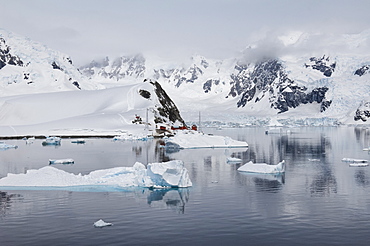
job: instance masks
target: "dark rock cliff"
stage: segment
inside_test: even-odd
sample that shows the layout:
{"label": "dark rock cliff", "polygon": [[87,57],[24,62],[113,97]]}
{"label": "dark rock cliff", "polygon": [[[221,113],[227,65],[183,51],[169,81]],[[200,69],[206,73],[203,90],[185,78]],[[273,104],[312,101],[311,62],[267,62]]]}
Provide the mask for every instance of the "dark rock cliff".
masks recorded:
{"label": "dark rock cliff", "polygon": [[10,50],[11,50],[9,46],[8,46],[3,38],[0,38],[0,69],[1,69],[7,65],[22,66],[23,66],[23,61],[17,56],[11,54]]}
{"label": "dark rock cliff", "polygon": [[251,71],[248,71],[249,65],[239,65],[235,68],[238,73],[231,76],[232,81],[231,84],[232,86],[228,96],[236,97],[240,95],[240,99],[237,103],[237,107],[244,107],[247,103],[252,102],[256,103],[267,96],[271,107],[277,109],[279,113],[285,112],[289,110],[289,108],[295,108],[302,104],[304,104],[316,102],[321,104],[320,111],[323,112],[330,106],[331,102],[326,99],[325,95],[328,90],[328,87],[322,87],[316,88],[308,92],[306,87],[297,85],[296,83],[287,76],[282,65],[278,60],[273,59],[257,63]]}

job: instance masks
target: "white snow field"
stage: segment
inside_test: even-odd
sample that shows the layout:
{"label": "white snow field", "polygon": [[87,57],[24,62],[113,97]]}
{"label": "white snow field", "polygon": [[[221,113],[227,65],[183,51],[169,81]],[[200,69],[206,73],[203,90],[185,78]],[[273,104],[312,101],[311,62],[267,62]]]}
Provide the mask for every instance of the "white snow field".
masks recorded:
{"label": "white snow field", "polygon": [[[139,90],[142,89],[149,91],[154,94],[153,87],[150,83],[141,83],[134,85],[129,85],[106,89],[98,90],[78,90],[49,93],[25,94],[14,96],[0,97],[0,136],[45,135],[57,135],[61,136],[66,135],[118,135],[127,131],[135,133],[144,132],[144,125],[140,125],[132,124],[136,114],[141,116],[145,120],[147,108],[154,108],[156,101],[146,99],[139,95]],[[153,122],[154,114],[148,113],[149,122]]]}
{"label": "white snow field", "polygon": [[0,187],[27,187],[31,188],[41,187],[44,189],[60,188],[68,190],[68,188],[77,186],[102,187],[112,187],[123,188],[127,187],[170,188],[190,187],[192,184],[187,170],[184,166],[183,162],[179,160],[168,161],[170,162],[158,163],[148,163],[147,168],[142,164],[137,162],[131,167],[119,167],[93,171],[86,175],[69,173],[51,166],[46,166],[36,170],[29,170],[24,174],[14,174],[10,173],[5,177],[0,180]]}

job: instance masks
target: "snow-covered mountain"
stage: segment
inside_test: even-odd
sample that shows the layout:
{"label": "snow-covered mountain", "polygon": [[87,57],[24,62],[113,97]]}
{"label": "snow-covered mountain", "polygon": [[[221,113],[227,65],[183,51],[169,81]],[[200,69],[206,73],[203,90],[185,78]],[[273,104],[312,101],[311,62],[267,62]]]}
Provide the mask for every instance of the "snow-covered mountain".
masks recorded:
{"label": "snow-covered mountain", "polygon": [[152,131],[157,123],[165,123],[177,125],[185,124],[176,105],[158,82],[148,80],[126,85],[120,85],[110,88],[85,77],[73,64],[71,59],[67,56],[38,43],[3,30],[0,31],[0,136],[15,135],[66,135],[70,134],[93,135],[109,135],[120,134],[124,132],[142,132],[145,128]]}
{"label": "snow-covered mountain", "polygon": [[73,64],[70,57],[57,51],[50,49],[46,46],[10,32],[0,29],[0,96],[17,95],[17,94],[62,91],[69,90],[92,89],[97,88],[98,84],[93,84],[88,81],[84,77]]}
{"label": "snow-covered mountain", "polygon": [[[250,46],[237,57],[223,60],[210,59],[197,55],[185,63],[167,63],[154,58],[141,55],[123,56],[114,59],[106,58],[77,68],[68,56],[25,38],[0,29],[0,125],[13,132],[21,132],[19,126],[38,124],[54,125],[52,129],[59,129],[62,123],[72,129],[71,122],[92,116],[96,118],[91,122],[83,122],[86,126],[96,124],[91,129],[97,129],[96,122],[108,122],[104,118],[110,114],[114,119],[106,125],[110,129],[116,129],[123,121],[128,127],[134,120],[130,120],[135,114],[143,118],[149,112],[151,123],[170,122],[177,124],[185,123],[179,112],[188,120],[198,121],[198,112],[202,112],[202,120],[249,123],[263,118],[263,123],[276,122],[310,124],[314,121],[351,124],[369,123],[370,85],[370,54],[358,52],[365,47],[370,36],[370,31],[354,35],[347,35],[328,46],[347,48],[328,50],[321,52],[306,50],[297,52],[297,48],[308,42],[309,36],[301,34],[293,37],[281,37],[282,50],[295,52],[275,52],[271,54],[257,55],[262,48],[257,45]],[[145,102],[136,105],[137,100]],[[122,122],[117,124],[109,125],[113,122]]]}
{"label": "snow-covered mountain", "polygon": [[[370,31],[354,35],[344,35],[328,46],[333,46],[333,50],[327,49],[321,52],[307,50],[303,52],[289,52],[268,56],[256,58],[258,46],[248,47],[240,57],[223,60],[214,60],[199,56],[192,57],[191,62],[186,65],[162,64],[140,56],[133,56],[121,57],[115,62],[109,62],[107,57],[105,64],[93,62],[81,68],[81,72],[92,79],[102,81],[106,79],[119,83],[146,78],[150,78],[159,82],[166,90],[175,95],[174,99],[182,111],[188,112],[197,110],[209,113],[214,112],[239,115],[235,118],[246,117],[295,118],[334,118],[343,123],[359,123],[368,121],[367,113],[361,109],[369,101],[370,55],[360,51],[370,38]],[[279,37],[284,50],[296,50],[308,42],[309,36],[299,33],[294,36]]]}

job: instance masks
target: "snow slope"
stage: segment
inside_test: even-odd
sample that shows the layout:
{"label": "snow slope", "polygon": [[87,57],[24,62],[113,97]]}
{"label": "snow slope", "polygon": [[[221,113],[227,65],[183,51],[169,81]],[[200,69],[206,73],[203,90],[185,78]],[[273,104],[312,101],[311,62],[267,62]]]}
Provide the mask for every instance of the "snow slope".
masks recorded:
{"label": "snow slope", "polygon": [[[148,120],[151,124],[151,130],[155,126],[154,117],[158,115],[158,109],[161,105],[154,93],[155,88],[150,82],[140,84],[123,86],[99,90],[84,90],[47,93],[29,94],[5,97],[0,98],[0,136],[20,135],[75,135],[115,135],[128,131],[133,133],[142,132],[145,128],[144,124],[133,124],[132,121],[135,120],[135,115],[140,116],[145,122],[147,109],[152,109],[148,114]],[[139,94],[139,90],[145,90],[151,93],[152,97],[148,100]]]}
{"label": "snow slope", "polygon": [[4,96],[24,94],[85,89],[95,89],[102,88],[97,84],[89,82],[79,71],[73,64],[70,57],[57,51],[50,49],[46,46],[10,32],[0,29],[0,64],[2,64],[0,72],[0,96]]}

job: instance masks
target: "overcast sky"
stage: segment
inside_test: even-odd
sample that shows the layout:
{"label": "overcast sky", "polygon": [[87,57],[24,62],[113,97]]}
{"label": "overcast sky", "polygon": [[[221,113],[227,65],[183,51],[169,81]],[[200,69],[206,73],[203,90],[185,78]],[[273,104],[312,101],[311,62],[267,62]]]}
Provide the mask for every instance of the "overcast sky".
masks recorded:
{"label": "overcast sky", "polygon": [[224,58],[229,57],[242,50],[254,41],[280,35],[292,31],[329,33],[333,35],[344,33],[357,33],[370,28],[370,0],[364,0],[10,0],[0,0],[0,28],[28,37],[71,56],[74,62],[80,65],[98,57],[123,55],[137,53],[156,55],[164,58],[181,59],[197,54],[212,58]]}

